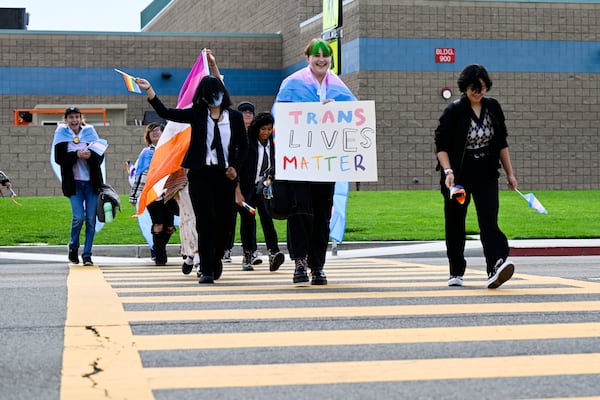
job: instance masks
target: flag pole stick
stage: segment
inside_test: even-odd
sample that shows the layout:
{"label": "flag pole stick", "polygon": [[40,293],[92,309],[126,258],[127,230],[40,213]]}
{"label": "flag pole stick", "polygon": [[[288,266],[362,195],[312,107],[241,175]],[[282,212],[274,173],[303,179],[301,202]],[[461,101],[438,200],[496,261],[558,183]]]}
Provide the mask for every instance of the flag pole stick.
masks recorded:
{"label": "flag pole stick", "polygon": [[525,196],[517,189],[514,190],[522,197],[526,200],[528,200],[526,196]]}

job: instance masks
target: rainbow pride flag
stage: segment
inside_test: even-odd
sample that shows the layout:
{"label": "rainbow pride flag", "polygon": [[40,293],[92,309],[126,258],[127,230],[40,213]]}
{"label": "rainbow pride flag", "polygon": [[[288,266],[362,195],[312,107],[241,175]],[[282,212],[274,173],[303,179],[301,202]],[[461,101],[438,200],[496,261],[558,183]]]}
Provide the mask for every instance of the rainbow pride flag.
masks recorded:
{"label": "rainbow pride flag", "polygon": [[130,92],[142,94],[142,91],[135,81],[134,77],[122,71],[115,68],[114,70],[120,74],[121,74],[125,82],[128,91]]}

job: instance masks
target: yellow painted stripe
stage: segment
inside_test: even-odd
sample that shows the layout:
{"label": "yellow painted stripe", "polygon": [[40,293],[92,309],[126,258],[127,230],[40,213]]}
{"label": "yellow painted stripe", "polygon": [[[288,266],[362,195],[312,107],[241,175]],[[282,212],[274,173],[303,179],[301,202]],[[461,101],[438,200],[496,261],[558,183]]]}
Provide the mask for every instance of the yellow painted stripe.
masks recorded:
{"label": "yellow painted stripe", "polygon": [[500,303],[478,304],[445,304],[394,306],[332,307],[235,309],[209,310],[178,310],[156,311],[134,311],[126,312],[126,318],[133,322],[148,321],[203,320],[237,320],[318,318],[357,317],[426,315],[449,314],[453,315],[470,314],[476,315],[483,314],[545,312],[595,312],[600,311],[600,301],[582,301],[580,302],[552,302],[530,303]]}
{"label": "yellow painted stripe", "polygon": [[[149,292],[156,293],[173,292],[184,293],[186,292],[205,293],[241,291],[247,292],[252,291],[286,291],[297,293],[304,291],[327,291],[331,289],[364,289],[368,288],[372,289],[387,288],[413,288],[417,287],[422,288],[438,288],[446,290],[465,291],[470,287],[486,288],[486,281],[482,281],[465,283],[465,287],[461,288],[450,288],[446,286],[446,281],[394,282],[364,283],[359,283],[353,284],[332,282],[330,278],[330,284],[325,286],[306,286],[298,287],[290,283],[282,285],[278,284],[268,285],[255,285],[248,281],[243,281],[247,285],[235,286],[227,286],[233,282],[221,279],[214,285],[199,285],[195,280],[190,282],[190,285],[175,287],[162,287],[155,285],[150,285],[143,287],[113,288],[118,293],[144,293]],[[511,291],[520,286],[535,286],[534,282],[519,280],[512,280],[500,288],[494,292]],[[547,285],[547,283],[540,283],[540,285]],[[486,289],[486,293],[493,292]]]}
{"label": "yellow painted stripe", "polygon": [[153,390],[192,388],[257,387],[266,386],[337,384],[367,382],[428,381],[434,380],[504,378],[593,374],[600,374],[600,353],[586,354],[471,358],[452,358],[446,359],[373,361],[357,362],[340,362],[220,366],[168,368],[147,368],[144,371]]}
{"label": "yellow painted stripe", "polygon": [[[107,281],[113,282],[122,281],[137,281],[141,280],[145,281],[160,280],[164,280],[168,281],[175,280],[180,281],[186,279],[197,280],[196,274],[184,275],[180,273],[165,274],[153,273],[137,273],[115,274],[116,273],[104,274]],[[432,276],[441,279],[447,279],[446,275],[442,275],[437,271],[429,271],[409,272],[408,271],[381,271],[369,272],[368,276],[373,278],[386,279],[392,276],[406,277],[413,279],[416,277],[428,277]],[[287,274],[277,273],[259,272],[254,271],[243,274],[226,274],[226,278],[233,279],[255,280],[259,279],[263,280],[268,279],[284,279],[288,280],[292,274],[291,270],[289,275]],[[365,277],[366,273],[341,273],[337,272],[334,274],[329,273],[328,276],[338,278]]]}
{"label": "yellow painted stripe", "polygon": [[111,287],[104,280],[98,267],[71,266],[67,282],[68,295],[61,384],[61,400],[102,399],[112,398],[127,399],[154,399],[142,369],[142,364],[138,353],[134,346],[133,335],[123,312],[121,303]]}
{"label": "yellow painted stripe", "polygon": [[385,344],[431,343],[469,342],[484,341],[565,339],[584,338],[600,338],[600,323],[573,323],[571,324],[538,324],[528,325],[465,327],[410,328],[402,329],[386,329],[315,331],[266,332],[204,334],[154,335],[137,335],[134,339],[139,350],[213,349],[223,349],[242,348],[304,346],[308,343],[316,343],[320,346]]}
{"label": "yellow painted stripe", "polygon": [[597,396],[593,396],[595,397],[571,397],[565,398],[561,397],[543,398],[530,398],[529,400],[576,400],[597,400],[600,398]]}
{"label": "yellow painted stripe", "polygon": [[595,292],[582,288],[539,288],[517,289],[506,291],[491,291],[487,289],[468,290],[452,289],[433,291],[410,291],[350,292],[312,292],[302,291],[294,293],[263,293],[210,295],[196,294],[172,295],[153,295],[120,297],[121,301],[126,304],[175,303],[214,303],[237,302],[284,301],[315,300],[375,299],[398,298],[422,298],[455,297],[463,298],[484,296],[489,297],[501,297],[555,295],[577,295],[581,294],[588,295],[592,293],[600,293],[600,285]]}
{"label": "yellow painted stripe", "polygon": [[[408,282],[413,286],[418,285],[422,282],[432,281],[436,282],[438,286],[446,284],[446,278],[435,277],[417,278],[413,276],[399,277],[386,277],[360,276],[354,277],[328,276],[328,281],[334,281],[333,285],[339,282],[371,282],[375,281],[390,282]],[[169,284],[191,284],[198,285],[197,278],[193,279],[185,279],[185,277],[180,278],[153,280],[138,280],[123,282],[118,282],[112,281],[111,283],[115,285],[121,283],[130,286],[157,286]],[[287,282],[291,283],[291,275],[285,277],[281,276],[274,278],[257,278],[235,279],[235,277],[224,277],[219,280],[217,284],[250,284],[261,283],[278,282],[282,283]],[[487,281],[479,280],[478,284],[483,284]]]}

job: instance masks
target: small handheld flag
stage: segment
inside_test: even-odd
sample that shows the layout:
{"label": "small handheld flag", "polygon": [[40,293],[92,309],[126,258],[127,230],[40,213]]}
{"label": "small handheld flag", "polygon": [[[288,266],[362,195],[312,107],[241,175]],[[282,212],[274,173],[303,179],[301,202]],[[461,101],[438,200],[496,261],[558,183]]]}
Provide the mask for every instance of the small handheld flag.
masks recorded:
{"label": "small handheld flag", "polygon": [[99,139],[87,145],[87,149],[93,151],[99,155],[102,156],[106,150],[108,146],[108,144],[107,140],[103,139]]}
{"label": "small handheld flag", "polygon": [[143,92],[142,91],[135,81],[134,77],[122,71],[115,68],[114,69],[115,71],[121,74],[125,82],[128,91],[131,92],[140,94]]}
{"label": "small handheld flag", "polygon": [[[17,196],[15,192],[14,192],[11,187],[10,192],[10,194],[9,195],[11,200],[17,205],[21,205],[21,203],[20,203],[16,200]],[[4,197],[4,193],[0,190],[0,194],[3,198]]]}
{"label": "small handheld flag", "polygon": [[10,192],[10,197],[13,202],[17,205],[21,205],[16,199],[17,196],[15,192],[11,189]]}
{"label": "small handheld flag", "polygon": [[462,205],[465,202],[466,198],[466,192],[463,186],[459,185],[457,185],[450,188],[450,192],[449,195],[450,199],[455,199],[458,203]]}
{"label": "small handheld flag", "polygon": [[548,214],[548,212],[535,196],[533,193],[528,193],[524,195],[518,190],[514,190],[522,197],[528,202],[528,207],[531,208],[535,209],[538,213],[543,214]]}
{"label": "small handheld flag", "polygon": [[244,202],[242,204],[243,206],[250,214],[255,215],[256,213],[256,209],[249,205],[248,203]]}

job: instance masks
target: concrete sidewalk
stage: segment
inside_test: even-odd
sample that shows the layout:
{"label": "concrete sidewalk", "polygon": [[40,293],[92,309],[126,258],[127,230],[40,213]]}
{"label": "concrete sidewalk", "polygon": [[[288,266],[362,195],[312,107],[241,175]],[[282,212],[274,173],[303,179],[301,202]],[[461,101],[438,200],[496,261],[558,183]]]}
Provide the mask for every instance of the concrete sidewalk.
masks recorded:
{"label": "concrete sidewalk", "polygon": [[[417,242],[398,241],[392,242],[370,241],[368,242],[345,242],[337,246],[337,251],[330,248],[328,254],[339,258],[376,257],[395,256],[413,258],[420,257],[446,257],[444,241],[429,241]],[[600,255],[600,239],[538,239],[534,240],[509,240],[510,256],[589,256]],[[0,248],[0,258],[23,259],[23,260],[44,258],[48,261],[66,262],[67,251],[65,246],[5,246]],[[94,245],[92,257],[99,262],[106,258],[128,259],[130,263],[137,259],[146,263],[150,255],[148,247],[145,243],[137,245]],[[473,239],[466,242],[465,249],[465,256],[470,257],[483,256],[480,240]],[[170,244],[167,249],[170,257],[180,256],[178,244]],[[236,243],[232,256],[241,256],[240,244]],[[284,242],[280,246],[283,252],[288,253]],[[259,249],[265,254],[264,244],[259,244]]]}

